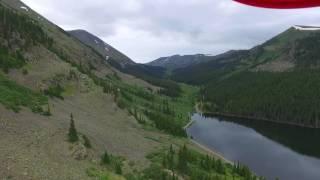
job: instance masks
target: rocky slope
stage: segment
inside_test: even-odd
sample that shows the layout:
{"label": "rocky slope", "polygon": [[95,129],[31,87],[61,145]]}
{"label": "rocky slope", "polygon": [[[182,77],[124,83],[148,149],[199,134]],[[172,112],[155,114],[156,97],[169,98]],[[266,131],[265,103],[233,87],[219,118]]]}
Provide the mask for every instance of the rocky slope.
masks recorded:
{"label": "rocky slope", "polygon": [[73,30],[67,32],[85,44],[91,47],[102,55],[108,60],[111,58],[118,62],[122,64],[134,64],[134,62],[128,57],[122,53],[105,42],[96,36],[84,30]]}

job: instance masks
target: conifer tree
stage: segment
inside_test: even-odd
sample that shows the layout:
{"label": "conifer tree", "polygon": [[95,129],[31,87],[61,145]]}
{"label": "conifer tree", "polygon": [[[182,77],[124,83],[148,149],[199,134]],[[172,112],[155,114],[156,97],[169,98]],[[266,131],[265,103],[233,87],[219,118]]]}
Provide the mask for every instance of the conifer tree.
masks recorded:
{"label": "conifer tree", "polygon": [[78,141],[79,139],[75,126],[73,118],[73,116],[71,113],[70,118],[71,118],[70,122],[70,126],[68,135],[69,139],[70,140],[68,141],[73,143]]}
{"label": "conifer tree", "polygon": [[188,170],[187,159],[188,161],[188,151],[186,145],[184,145],[182,149],[179,150],[178,157],[178,168],[181,172],[186,173]]}
{"label": "conifer tree", "polygon": [[111,163],[111,159],[107,151],[106,150],[102,157],[102,164],[110,164]]}
{"label": "conifer tree", "polygon": [[168,168],[172,170],[173,170],[174,166],[174,154],[175,154],[172,144],[170,146],[170,150],[168,156]]}
{"label": "conifer tree", "polygon": [[117,162],[119,163],[116,163],[115,169],[116,173],[117,174],[121,175],[122,174],[122,170],[121,163]]}

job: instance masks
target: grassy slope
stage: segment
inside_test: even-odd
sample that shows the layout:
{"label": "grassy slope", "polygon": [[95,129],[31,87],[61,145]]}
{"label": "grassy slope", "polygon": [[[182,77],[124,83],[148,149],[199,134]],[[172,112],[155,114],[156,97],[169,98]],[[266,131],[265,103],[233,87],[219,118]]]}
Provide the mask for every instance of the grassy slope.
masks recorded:
{"label": "grassy slope", "polygon": [[18,112],[21,108],[21,106],[25,106],[29,108],[34,112],[42,112],[42,106],[47,104],[47,98],[41,94],[40,93],[36,93],[27,88],[24,87],[19,85],[14,82],[7,79],[4,75],[0,74],[0,103],[1,103],[8,108],[14,110],[12,111]]}

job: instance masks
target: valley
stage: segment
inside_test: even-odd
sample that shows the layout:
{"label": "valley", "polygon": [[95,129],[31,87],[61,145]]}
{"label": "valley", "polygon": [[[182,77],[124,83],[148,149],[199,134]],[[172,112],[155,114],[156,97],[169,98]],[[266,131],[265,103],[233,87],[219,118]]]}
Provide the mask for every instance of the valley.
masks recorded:
{"label": "valley", "polygon": [[[101,54],[92,47],[82,43],[60,28],[47,20],[18,0],[2,0],[0,8],[0,37],[3,42],[0,61],[0,66],[2,70],[0,78],[0,129],[1,137],[0,160],[0,179],[137,179],[164,179],[205,178],[226,179],[248,177],[255,177],[246,167],[241,165],[233,166],[221,160],[212,153],[205,151],[188,140],[183,127],[190,121],[190,117],[199,89],[193,86],[182,84],[160,77],[162,70],[156,73],[144,65],[132,63],[126,64],[109,54],[111,62],[106,60],[105,54]],[[117,65],[126,65],[121,69]],[[201,163],[206,159],[207,165]]]}
{"label": "valley", "polygon": [[200,108],[204,112],[209,112],[215,114],[259,120],[270,121],[295,125],[312,128],[318,128],[319,115],[318,108],[318,75],[319,71],[318,67],[319,55],[318,39],[320,34],[318,30],[309,30],[299,29],[292,27],[268,41],[249,50],[232,51],[222,55],[218,55],[210,61],[172,70],[171,75],[171,79],[190,84],[201,86],[200,93]]}
{"label": "valley", "polygon": [[[294,177],[285,172],[280,173],[274,169],[257,165],[268,160],[260,159],[253,162],[248,160],[262,155],[258,153],[247,158],[239,158],[236,150],[246,151],[245,147],[231,146],[221,150],[219,143],[235,143],[236,138],[228,142],[228,136],[222,137],[218,132],[224,130],[229,136],[229,124],[217,123],[221,120],[238,124],[239,129],[249,126],[244,132],[251,133],[253,128],[256,132],[255,137],[265,136],[268,140],[251,142],[252,147],[267,141],[272,148],[267,153],[275,159],[271,152],[279,150],[289,152],[287,158],[302,159],[304,154],[311,157],[312,161],[316,162],[312,169],[318,166],[318,147],[313,147],[301,142],[318,137],[319,119],[319,71],[320,54],[319,47],[320,31],[316,28],[309,29],[305,26],[295,26],[262,44],[247,50],[232,50],[216,55],[197,54],[193,55],[177,55],[159,58],[149,63],[137,63],[127,56],[98,37],[84,30],[76,30],[66,31],[43,17],[19,0],[0,0],[0,123],[0,179],[47,179],[156,180],[256,180],[279,177],[285,179]],[[208,120],[201,117],[200,112],[236,117],[230,121],[226,118]],[[291,138],[309,131],[315,132],[296,142]],[[316,173],[305,170],[311,180],[320,176]],[[294,135],[295,126],[303,127]],[[278,123],[291,128],[278,128]],[[202,134],[203,129],[207,129],[207,134]],[[269,124],[263,121],[277,122]],[[261,128],[259,123],[266,123]],[[286,147],[282,149],[278,143]],[[246,142],[245,136],[241,142]]]}

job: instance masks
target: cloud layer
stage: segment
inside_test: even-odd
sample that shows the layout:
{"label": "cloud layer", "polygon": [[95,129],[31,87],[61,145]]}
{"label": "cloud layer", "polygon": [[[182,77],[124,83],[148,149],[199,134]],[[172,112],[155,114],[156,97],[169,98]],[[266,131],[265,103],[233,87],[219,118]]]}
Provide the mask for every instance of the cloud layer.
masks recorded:
{"label": "cloud layer", "polygon": [[320,8],[293,10],[277,10],[263,9],[245,6],[229,0],[66,0],[22,0],[29,6],[50,20],[67,30],[74,29],[85,29],[100,37],[108,43],[120,50],[137,62],[145,62],[150,61],[162,56],[167,56],[175,54],[195,54],[199,53],[208,54],[217,54],[232,49],[240,49],[249,48],[262,42],[283,31],[293,25],[320,25]]}

